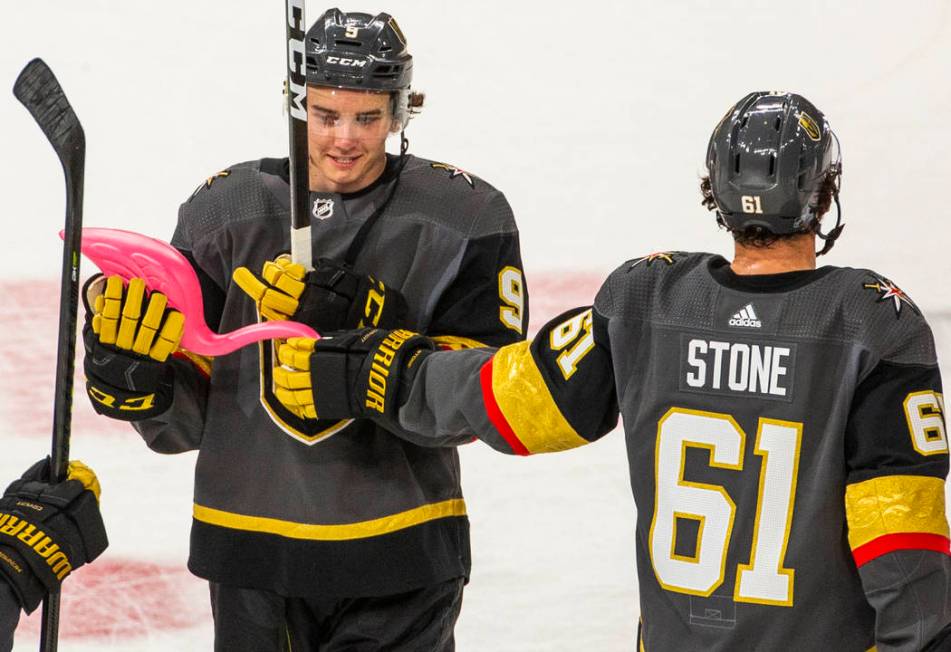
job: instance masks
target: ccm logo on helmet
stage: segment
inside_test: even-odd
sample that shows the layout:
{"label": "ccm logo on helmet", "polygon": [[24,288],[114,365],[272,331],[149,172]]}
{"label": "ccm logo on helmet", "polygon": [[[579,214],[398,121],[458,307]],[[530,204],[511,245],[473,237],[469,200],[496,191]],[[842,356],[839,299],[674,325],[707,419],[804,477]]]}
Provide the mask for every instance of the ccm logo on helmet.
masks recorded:
{"label": "ccm logo on helmet", "polygon": [[366,60],[360,60],[333,56],[329,56],[325,59],[327,63],[352,67],[362,68],[366,66]]}

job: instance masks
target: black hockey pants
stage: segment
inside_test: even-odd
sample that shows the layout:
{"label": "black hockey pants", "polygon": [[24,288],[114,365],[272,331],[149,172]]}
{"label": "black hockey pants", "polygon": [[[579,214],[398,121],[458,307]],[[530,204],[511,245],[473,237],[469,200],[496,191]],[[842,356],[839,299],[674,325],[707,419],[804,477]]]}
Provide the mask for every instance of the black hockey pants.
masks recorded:
{"label": "black hockey pants", "polygon": [[453,631],[461,606],[464,581],[458,578],[436,585],[392,596],[356,598],[288,598],[266,591],[210,583],[211,600],[214,619],[216,652],[366,652],[383,650],[398,652],[451,652],[455,649]]}

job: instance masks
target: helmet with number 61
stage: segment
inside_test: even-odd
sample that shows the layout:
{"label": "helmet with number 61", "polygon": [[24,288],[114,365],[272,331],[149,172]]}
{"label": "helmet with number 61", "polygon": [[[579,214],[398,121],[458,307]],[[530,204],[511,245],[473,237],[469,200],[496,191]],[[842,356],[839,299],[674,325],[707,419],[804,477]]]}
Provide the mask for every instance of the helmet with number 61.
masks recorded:
{"label": "helmet with number 61", "polygon": [[827,233],[821,233],[819,221],[834,200],[838,208],[838,194],[841,165],[838,141],[823,113],[801,95],[782,92],[755,92],[749,94],[731,108],[716,127],[710,139],[706,159],[709,177],[703,181],[704,204],[717,213],[718,222],[733,233],[738,241],[767,243],[791,234],[814,233],[826,241],[820,255],[827,252],[842,230],[840,208],[835,226]]}

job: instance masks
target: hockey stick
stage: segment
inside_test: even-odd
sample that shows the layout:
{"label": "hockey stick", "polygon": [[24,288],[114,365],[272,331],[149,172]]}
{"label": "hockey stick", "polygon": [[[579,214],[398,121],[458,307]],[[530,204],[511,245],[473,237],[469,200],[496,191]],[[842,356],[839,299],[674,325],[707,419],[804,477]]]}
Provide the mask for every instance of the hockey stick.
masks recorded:
{"label": "hockey stick", "polygon": [[[68,468],[78,296],[85,148],[84,132],[62,89],[49,67],[37,57],[29,62],[17,78],[13,90],[16,97],[29,111],[53,147],[63,167],[66,187],[66,215],[60,291],[60,304],[51,460],[51,481],[56,482],[66,480]],[[40,649],[44,652],[56,652],[58,643],[60,592],[51,591],[43,604]]]}
{"label": "hockey stick", "polygon": [[290,232],[292,260],[308,269],[312,267],[310,232],[310,219],[308,211],[309,187],[309,172],[307,128],[306,71],[304,0],[285,0],[286,15],[287,75],[285,90],[287,102],[289,135],[289,172],[291,228]]}

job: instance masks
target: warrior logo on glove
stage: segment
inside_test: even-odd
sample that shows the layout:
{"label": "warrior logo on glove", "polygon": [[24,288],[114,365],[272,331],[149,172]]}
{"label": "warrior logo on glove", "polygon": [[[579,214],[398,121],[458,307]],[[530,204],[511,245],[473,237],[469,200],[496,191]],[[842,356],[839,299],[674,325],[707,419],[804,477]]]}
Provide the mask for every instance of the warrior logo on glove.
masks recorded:
{"label": "warrior logo on glove", "polygon": [[0,576],[11,585],[24,611],[32,612],[48,592],[58,590],[62,581],[76,568],[95,559],[106,549],[108,542],[98,505],[100,486],[93,471],[77,460],[69,463],[67,481],[50,485],[49,458],[36,463],[8,487],[0,499]]}
{"label": "warrior logo on glove", "polygon": [[345,417],[393,419],[401,404],[423,357],[437,347],[432,339],[404,329],[387,331],[378,328],[339,333],[316,340],[309,338],[291,338],[278,345],[279,366],[273,370],[276,397],[287,410],[302,418],[341,418]]}

